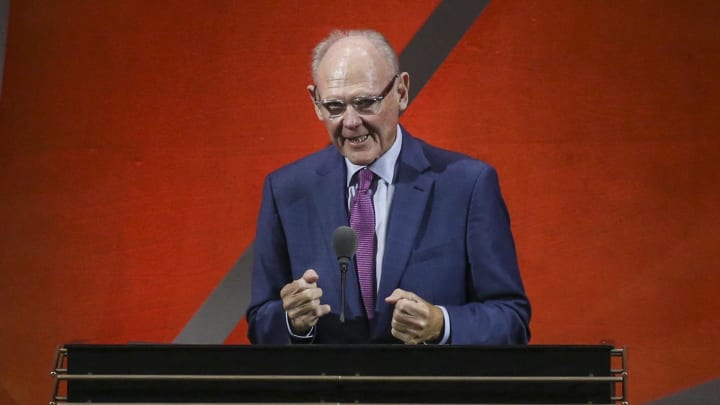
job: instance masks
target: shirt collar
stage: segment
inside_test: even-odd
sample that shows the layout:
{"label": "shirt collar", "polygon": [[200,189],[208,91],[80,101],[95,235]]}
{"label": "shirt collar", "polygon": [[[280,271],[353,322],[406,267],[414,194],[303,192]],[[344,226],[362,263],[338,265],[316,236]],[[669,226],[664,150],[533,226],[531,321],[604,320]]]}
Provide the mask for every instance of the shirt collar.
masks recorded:
{"label": "shirt collar", "polygon": [[[384,180],[388,184],[392,184],[394,179],[396,163],[400,153],[402,144],[402,132],[399,125],[397,127],[396,138],[392,146],[382,155],[375,161],[367,167],[376,175]],[[345,158],[347,173],[346,186],[349,186],[355,173],[366,166],[356,165]]]}

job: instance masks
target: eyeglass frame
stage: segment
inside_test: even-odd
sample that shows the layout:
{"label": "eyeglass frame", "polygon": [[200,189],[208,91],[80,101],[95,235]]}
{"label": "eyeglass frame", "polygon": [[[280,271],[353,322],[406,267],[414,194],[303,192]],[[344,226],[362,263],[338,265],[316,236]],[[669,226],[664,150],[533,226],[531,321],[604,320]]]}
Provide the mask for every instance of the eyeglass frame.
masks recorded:
{"label": "eyeglass frame", "polygon": [[[361,96],[353,98],[349,103],[339,99],[319,99],[318,96],[317,85],[313,88],[314,96],[314,102],[316,106],[321,107],[327,114],[327,119],[336,119],[342,116],[347,110],[348,104],[352,106],[359,115],[376,115],[380,110],[374,112],[366,111],[362,111],[355,105],[359,101],[372,101],[372,105],[380,105],[390,92],[400,74],[395,74],[379,95],[375,96]],[[340,113],[333,115],[327,107],[326,103],[338,103],[344,107]]]}

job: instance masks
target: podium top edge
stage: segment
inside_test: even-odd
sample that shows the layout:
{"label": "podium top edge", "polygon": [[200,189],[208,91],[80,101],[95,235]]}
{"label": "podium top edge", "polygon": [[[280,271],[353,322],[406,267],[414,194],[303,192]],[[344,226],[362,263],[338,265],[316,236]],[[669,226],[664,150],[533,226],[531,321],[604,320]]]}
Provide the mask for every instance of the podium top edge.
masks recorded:
{"label": "podium top edge", "polygon": [[552,351],[556,350],[569,351],[609,351],[616,348],[611,345],[496,345],[415,345],[389,344],[308,344],[264,345],[191,344],[152,343],[135,342],[127,344],[87,343],[68,343],[60,346],[68,350],[192,350],[204,350],[237,351],[251,350],[256,351],[270,350],[319,351],[326,350],[330,351],[339,349],[352,351],[356,350],[363,351],[369,350],[378,351],[416,351],[439,350],[466,351],[464,350],[511,351]]}

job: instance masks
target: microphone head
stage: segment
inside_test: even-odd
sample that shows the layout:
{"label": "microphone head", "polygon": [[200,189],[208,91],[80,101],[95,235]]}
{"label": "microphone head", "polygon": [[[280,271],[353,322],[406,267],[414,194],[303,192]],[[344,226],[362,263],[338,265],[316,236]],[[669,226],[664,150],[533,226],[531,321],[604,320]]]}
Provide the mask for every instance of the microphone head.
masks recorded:
{"label": "microphone head", "polygon": [[354,256],[358,245],[358,237],[355,231],[351,227],[345,226],[340,226],[333,232],[332,239],[332,245],[339,262],[345,264]]}

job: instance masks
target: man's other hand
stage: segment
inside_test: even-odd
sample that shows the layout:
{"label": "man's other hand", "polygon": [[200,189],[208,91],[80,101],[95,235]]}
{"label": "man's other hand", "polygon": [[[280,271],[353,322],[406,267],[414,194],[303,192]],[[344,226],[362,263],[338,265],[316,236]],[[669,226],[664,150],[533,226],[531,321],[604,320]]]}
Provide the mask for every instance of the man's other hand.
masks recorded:
{"label": "man's other hand", "polygon": [[303,276],[284,286],[280,293],[283,305],[289,319],[292,332],[299,335],[306,334],[317,322],[320,317],[325,315],[331,311],[330,305],[319,303],[323,293],[321,288],[317,288],[317,281],[319,277],[315,270],[309,269],[304,272]]}
{"label": "man's other hand", "polygon": [[393,336],[407,344],[416,344],[439,340],[443,331],[444,323],[444,318],[442,310],[419,297],[415,294],[401,289],[395,289],[392,294],[385,299],[387,303],[395,305],[391,325],[391,332]]}

